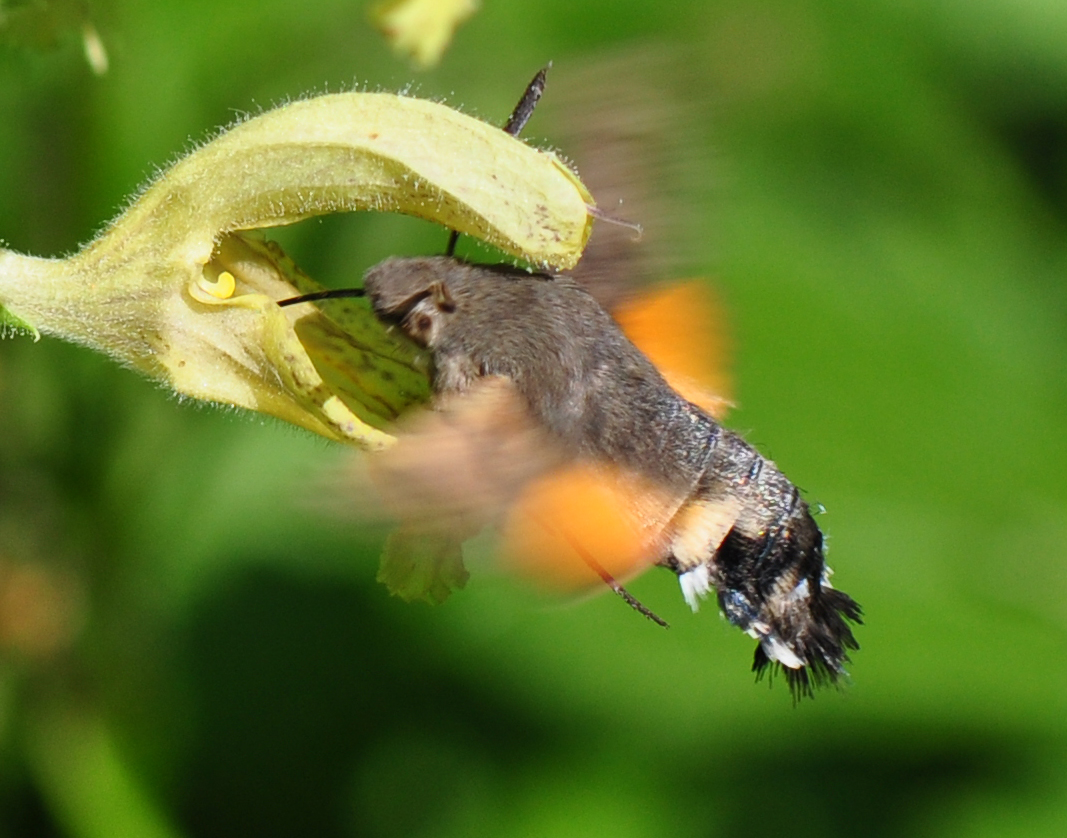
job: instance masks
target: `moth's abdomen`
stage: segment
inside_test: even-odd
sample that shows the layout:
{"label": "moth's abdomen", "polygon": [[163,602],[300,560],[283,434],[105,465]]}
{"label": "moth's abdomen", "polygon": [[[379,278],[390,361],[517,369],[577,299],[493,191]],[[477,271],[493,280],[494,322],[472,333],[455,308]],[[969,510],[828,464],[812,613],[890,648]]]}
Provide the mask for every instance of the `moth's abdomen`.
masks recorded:
{"label": "moth's abdomen", "polygon": [[753,537],[733,528],[716,552],[711,575],[723,613],[733,623],[760,641],[755,653],[753,668],[759,678],[770,668],[780,666],[795,696],[810,694],[814,687],[836,682],[848,660],[848,651],[859,647],[847,622],[861,622],[861,608],[846,594],[833,588],[828,580],[829,570],[824,562],[822,534],[806,509]]}
{"label": "moth's abdomen", "polygon": [[722,432],[713,457],[691,497],[675,518],[671,556],[666,563],[678,572],[685,597],[695,607],[699,597],[714,587],[722,612],[728,620],[759,641],[753,667],[759,677],[772,667],[781,667],[795,697],[811,693],[814,687],[835,682],[845,671],[849,651],[858,648],[848,622],[861,622],[861,608],[847,595],[833,588],[829,581],[830,569],[825,565],[823,537],[799,491],[776,467],[734,433]]}

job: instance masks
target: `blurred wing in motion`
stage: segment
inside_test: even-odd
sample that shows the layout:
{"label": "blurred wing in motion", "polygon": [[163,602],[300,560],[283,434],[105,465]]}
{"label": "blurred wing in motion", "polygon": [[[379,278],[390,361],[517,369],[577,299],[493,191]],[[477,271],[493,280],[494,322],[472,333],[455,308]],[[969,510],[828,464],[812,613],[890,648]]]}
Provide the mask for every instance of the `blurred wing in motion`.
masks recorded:
{"label": "blurred wing in motion", "polygon": [[525,402],[508,379],[495,377],[480,380],[466,395],[440,399],[436,410],[421,410],[405,418],[400,427],[396,447],[367,458],[369,476],[386,514],[398,522],[383,550],[378,578],[394,594],[409,602],[420,599],[438,603],[466,583],[467,573],[462,560],[462,543],[501,516],[529,480],[545,472],[559,459],[553,447],[529,415]]}
{"label": "blurred wing in motion", "polygon": [[729,342],[724,313],[705,281],[692,280],[658,285],[639,294],[631,294],[616,306],[611,314],[626,336],[646,355],[676,392],[720,421],[734,404],[730,400],[731,386],[728,365]]}
{"label": "blurred wing in motion", "polygon": [[436,410],[419,412],[406,418],[398,430],[399,444],[369,460],[370,476],[377,486],[387,512],[401,520],[468,520],[475,531],[499,515],[521,492],[524,485],[559,462],[559,454],[529,414],[524,400],[509,379],[494,376],[480,379],[464,395],[452,395],[439,400]]}
{"label": "blurred wing in motion", "polygon": [[712,216],[710,196],[701,190],[711,165],[693,108],[685,106],[686,69],[675,53],[643,45],[552,68],[549,91],[541,103],[537,116],[547,126],[553,141],[575,165],[603,213],[641,226],[640,236],[629,227],[598,220],[579,264],[569,273],[589,291],[611,313],[621,301],[649,285],[680,276],[690,276],[709,263],[708,243],[712,233],[706,226]]}
{"label": "blurred wing in motion", "polygon": [[509,569],[543,586],[559,591],[576,591],[611,580],[624,581],[642,572],[661,558],[668,546],[665,530],[684,498],[674,495],[639,475],[608,463],[578,461],[557,469],[527,484],[517,501],[508,511],[503,526],[502,560]]}
{"label": "blurred wing in motion", "polygon": [[580,591],[603,583],[603,572],[613,579],[627,579],[646,569],[663,554],[665,527],[685,498],[673,496],[638,474],[607,463],[568,459],[530,415],[524,400],[510,380],[491,376],[476,383],[467,394],[444,398],[435,411],[423,411],[407,420],[393,449],[368,457],[369,477],[387,514],[399,523],[385,545],[378,579],[402,599],[440,602],[467,581],[460,545],[490,524],[501,526],[501,559],[506,568],[542,586],[560,592]]}
{"label": "blurred wing in motion", "polygon": [[617,321],[629,339],[644,352],[676,391],[720,420],[731,406],[729,318],[706,280],[674,280],[707,265],[713,254],[699,251],[709,242],[708,219],[712,217],[710,196],[693,187],[708,182],[707,172],[712,166],[693,110],[675,90],[688,86],[683,62],[669,52],[646,45],[595,58],[577,67],[563,65],[553,70],[551,95],[546,97],[539,112],[552,127],[555,140],[574,162],[602,211],[642,226],[640,237],[627,227],[599,220],[577,267],[569,272]]}

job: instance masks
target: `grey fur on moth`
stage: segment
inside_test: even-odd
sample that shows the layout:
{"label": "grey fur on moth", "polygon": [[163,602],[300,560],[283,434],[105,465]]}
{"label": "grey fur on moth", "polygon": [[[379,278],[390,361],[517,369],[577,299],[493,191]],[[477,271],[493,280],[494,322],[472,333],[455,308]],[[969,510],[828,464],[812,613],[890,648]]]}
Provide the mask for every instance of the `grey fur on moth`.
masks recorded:
{"label": "grey fur on moth", "polygon": [[772,665],[783,670],[794,696],[810,694],[814,686],[835,682],[844,674],[849,650],[858,648],[848,623],[861,621],[861,609],[850,597],[832,587],[824,560],[823,537],[797,489],[769,460],[698,407],[679,396],[597,302],[571,278],[472,264],[450,257],[391,258],[368,270],[364,287],[378,316],[394,323],[431,351],[435,366],[434,390],[440,399],[461,397],[489,379],[510,381],[523,399],[534,422],[566,457],[605,461],[637,472],[679,498],[678,510],[666,524],[665,551],[657,562],[678,574],[685,598],[694,609],[713,587],[725,618],[758,640],[753,669],[761,675]]}

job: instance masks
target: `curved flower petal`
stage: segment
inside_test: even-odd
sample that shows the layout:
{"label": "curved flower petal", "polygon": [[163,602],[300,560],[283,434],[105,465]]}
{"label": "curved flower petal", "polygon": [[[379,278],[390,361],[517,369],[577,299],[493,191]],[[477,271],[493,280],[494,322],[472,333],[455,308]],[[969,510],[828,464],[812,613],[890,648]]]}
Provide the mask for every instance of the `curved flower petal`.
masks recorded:
{"label": "curved flower petal", "polygon": [[0,249],[0,309],[8,323],[86,344],[168,384],[180,394],[266,412],[328,436],[379,449],[393,438],[379,430],[408,404],[427,397],[426,371],[411,344],[388,334],[369,312],[348,314],[349,323],[337,323],[309,305],[283,311],[272,301],[300,293],[300,274],[282,254],[235,232],[287,224],[318,214],[350,210],[397,211],[431,219],[541,265],[563,268],[576,264],[590,232],[592,199],[575,175],[553,155],[533,149],[496,128],[432,102],[387,94],[347,93],[295,102],[242,123],[187,156],[154,182],[100,237],[69,259],[40,259]]}

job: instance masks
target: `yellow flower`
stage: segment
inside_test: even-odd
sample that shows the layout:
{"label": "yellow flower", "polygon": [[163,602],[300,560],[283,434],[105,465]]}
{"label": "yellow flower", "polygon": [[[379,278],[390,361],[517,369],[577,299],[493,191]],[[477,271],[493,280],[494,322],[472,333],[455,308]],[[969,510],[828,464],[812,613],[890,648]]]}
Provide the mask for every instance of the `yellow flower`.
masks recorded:
{"label": "yellow flower", "polygon": [[449,44],[456,28],[479,8],[479,0],[389,0],[372,9],[372,19],[397,52],[410,58],[417,65],[424,68],[437,65]]}
{"label": "yellow flower", "polygon": [[353,304],[328,318],[310,304],[280,309],[274,301],[315,289],[278,249],[240,233],[331,212],[368,209],[403,212],[436,221],[540,265],[562,269],[576,264],[590,232],[592,199],[575,175],[554,156],[529,147],[500,130],[436,103],[388,94],[347,93],[295,102],[244,122],[191,153],[153,183],[99,238],[68,259],[41,259],[0,249],[0,322],[85,344],[161,381],[182,395],[269,413],[329,437],[380,449],[394,439],[382,430],[405,406],[428,396],[425,361],[413,345],[387,332],[367,310]]}

